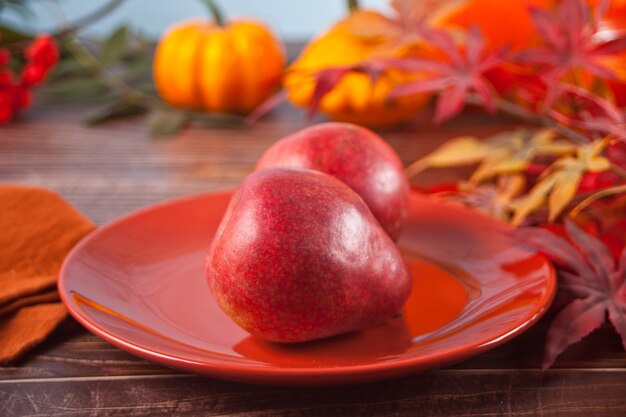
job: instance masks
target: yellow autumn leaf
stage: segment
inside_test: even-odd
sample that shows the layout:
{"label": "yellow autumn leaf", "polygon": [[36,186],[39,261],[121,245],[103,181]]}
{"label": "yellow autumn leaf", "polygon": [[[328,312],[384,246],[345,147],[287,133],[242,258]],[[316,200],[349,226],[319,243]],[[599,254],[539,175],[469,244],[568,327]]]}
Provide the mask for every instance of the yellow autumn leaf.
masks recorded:
{"label": "yellow autumn leaf", "polygon": [[545,205],[548,194],[554,185],[556,178],[552,175],[550,175],[540,181],[532,188],[528,194],[514,202],[513,205],[514,212],[511,222],[514,226],[518,226],[521,222],[527,218],[530,213]]}
{"label": "yellow autumn leaf", "polygon": [[522,175],[506,175],[498,179],[499,200],[510,203],[514,197],[518,196],[524,189],[526,185],[526,178]]}
{"label": "yellow autumn leaf", "polygon": [[575,196],[579,186],[582,177],[583,171],[574,167],[573,169],[563,170],[554,173],[555,181],[549,196],[548,209],[549,222],[553,222],[562,212],[572,200]]}
{"label": "yellow autumn leaf", "polygon": [[452,140],[437,148],[434,152],[419,160],[407,168],[406,172],[410,178],[428,167],[443,167],[467,165],[479,162],[489,154],[490,149],[488,145],[482,141],[474,137],[468,136],[464,136]]}
{"label": "yellow autumn leaf", "polygon": [[599,154],[605,149],[609,142],[608,138],[603,138],[605,139],[595,141],[585,146],[578,148],[577,157],[581,165],[584,165],[584,169],[590,172],[601,172],[610,169],[611,164],[608,159]]}
{"label": "yellow autumn leaf", "polygon": [[510,216],[513,200],[524,191],[526,184],[526,180],[524,176],[520,174],[515,174],[513,175],[505,175],[498,178],[497,187],[497,192],[494,203],[494,213],[499,220],[508,221]]}
{"label": "yellow autumn leaf", "polygon": [[511,201],[516,197],[525,189],[525,179],[523,175],[507,175],[499,177],[496,184],[475,185],[468,182],[462,182],[458,184],[459,193],[450,195],[449,198],[498,219],[504,221],[508,221],[511,213]]}
{"label": "yellow autumn leaf", "polygon": [[508,151],[498,151],[500,152],[495,152],[487,158],[482,163],[471,176],[470,181],[474,183],[478,183],[494,176],[502,174],[506,174],[520,172],[524,170],[528,164],[528,160],[521,157],[511,156]]}
{"label": "yellow autumn leaf", "polygon": [[549,222],[555,221],[571,202],[575,196],[583,176],[584,172],[600,172],[610,169],[610,163],[608,159],[600,155],[609,141],[603,139],[577,148],[576,157],[565,156],[555,161],[551,167],[545,171],[545,175],[531,190],[527,195],[516,202],[512,223],[518,225],[532,212],[543,206],[547,203]]}
{"label": "yellow autumn leaf", "polygon": [[[534,158],[540,155],[550,155],[557,156],[566,155],[574,152],[576,147],[570,143],[562,141],[554,142],[555,135],[553,131],[548,129],[544,129],[537,132],[517,131],[502,139],[497,139],[493,141],[492,146],[495,150],[485,158],[482,163],[473,174],[470,181],[477,183],[498,175],[522,172]],[[495,146],[500,146],[500,148],[495,148]]]}
{"label": "yellow autumn leaf", "polygon": [[609,160],[607,158],[603,157],[596,157],[589,161],[589,162],[587,166],[587,170],[590,172],[601,172],[609,170],[611,168],[611,164]]}
{"label": "yellow autumn leaf", "polygon": [[[548,156],[561,157],[576,154],[577,146],[565,140],[558,138],[553,130],[544,129],[538,131],[520,130],[509,132],[500,133],[485,139],[481,139],[466,136],[457,138],[443,145],[428,155],[407,168],[407,175],[411,177],[428,168],[441,168],[475,164],[479,164],[469,181],[474,185],[500,175],[508,175],[523,172],[534,159],[540,156]],[[593,151],[591,148],[588,152],[592,156]]]}
{"label": "yellow autumn leaf", "polygon": [[577,146],[569,141],[561,140],[555,140],[556,136],[554,131],[550,129],[544,129],[535,133],[532,139],[532,148],[534,148],[536,154],[546,155],[561,156],[573,153],[576,151]]}

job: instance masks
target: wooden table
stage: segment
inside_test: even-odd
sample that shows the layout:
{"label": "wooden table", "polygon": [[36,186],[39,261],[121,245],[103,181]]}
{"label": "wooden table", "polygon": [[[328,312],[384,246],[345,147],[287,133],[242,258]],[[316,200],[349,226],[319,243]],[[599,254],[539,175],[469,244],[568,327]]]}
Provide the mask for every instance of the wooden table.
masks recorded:
{"label": "wooden table", "polygon": [[[266,387],[226,382],[178,372],[132,356],[88,333],[70,319],[50,339],[13,366],[0,368],[0,416],[226,416],[386,416],[419,415],[472,416],[572,415],[585,416],[626,416],[626,355],[615,332],[607,325],[564,354],[548,372],[539,371],[548,320],[544,320],[522,336],[487,353],[451,367],[378,383],[324,388]],[[79,120],[85,111],[79,108],[39,106],[22,121],[0,129],[0,181],[46,186],[58,191],[100,225],[139,207],[175,197],[236,185],[252,169],[258,156],[278,138],[307,124],[300,112],[283,108],[252,128],[196,126],[169,140],[150,140],[141,116],[92,128],[81,126]],[[511,126],[505,121],[496,121],[472,114],[438,129],[431,126],[416,127],[384,135],[408,164],[450,137],[470,133],[484,135]],[[460,173],[429,172],[423,177],[424,181],[450,181]]]}

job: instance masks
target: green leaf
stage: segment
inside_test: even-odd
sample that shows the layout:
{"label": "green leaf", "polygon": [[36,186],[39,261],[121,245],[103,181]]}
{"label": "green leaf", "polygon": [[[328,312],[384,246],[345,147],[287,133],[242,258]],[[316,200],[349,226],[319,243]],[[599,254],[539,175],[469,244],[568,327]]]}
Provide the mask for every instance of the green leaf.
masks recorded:
{"label": "green leaf", "polygon": [[151,74],[153,61],[151,53],[141,57],[137,57],[127,64],[126,68],[123,75],[126,81],[132,81],[138,79],[142,79],[149,78]]}
{"label": "green leaf", "polygon": [[189,116],[187,112],[179,110],[164,108],[152,112],[148,120],[148,124],[150,133],[153,137],[162,137],[169,136],[177,132],[185,126],[189,120]]}
{"label": "green leaf", "polygon": [[50,76],[51,79],[59,79],[63,77],[67,77],[74,76],[72,77],[80,76],[84,77],[89,75],[89,73],[84,67],[81,63],[72,58],[66,58],[59,61],[55,67],[54,67]]}
{"label": "green leaf", "polygon": [[245,120],[245,116],[234,114],[224,113],[195,111],[190,113],[190,117],[194,120],[212,127],[237,127],[246,128]]}
{"label": "green leaf", "polygon": [[16,12],[24,20],[33,19],[34,15],[32,11],[28,6],[27,2],[22,0],[0,0],[0,12],[4,8],[10,9]]}
{"label": "green leaf", "polygon": [[145,82],[138,83],[134,85],[133,86],[134,89],[144,94],[156,96],[157,92],[156,93],[156,88],[153,82],[151,81],[143,81]]}
{"label": "green leaf", "polygon": [[92,77],[81,77],[79,78],[70,78],[49,83],[41,88],[41,92],[45,98],[50,99],[68,102],[97,98],[102,98],[109,90],[98,80]]}
{"label": "green leaf", "polygon": [[34,37],[4,24],[0,26],[0,44],[8,44],[17,42],[28,41]]}
{"label": "green leaf", "polygon": [[88,125],[94,125],[117,118],[138,114],[145,112],[147,108],[122,101],[113,101],[105,104],[88,114],[83,120],[84,123]]}
{"label": "green leaf", "polygon": [[100,57],[102,64],[106,66],[114,63],[120,60],[126,48],[126,44],[128,37],[128,27],[123,25],[117,28],[106,40],[103,45],[101,50]]}

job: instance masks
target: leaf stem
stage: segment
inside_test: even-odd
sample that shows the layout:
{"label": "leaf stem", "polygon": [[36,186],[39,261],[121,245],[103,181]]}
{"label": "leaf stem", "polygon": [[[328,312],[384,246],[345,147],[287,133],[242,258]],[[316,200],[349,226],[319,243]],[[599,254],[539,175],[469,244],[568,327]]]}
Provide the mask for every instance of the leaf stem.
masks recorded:
{"label": "leaf stem", "polygon": [[352,12],[360,8],[359,1],[357,0],[347,0],[346,4],[349,12]]}
{"label": "leaf stem", "polygon": [[[497,108],[501,112],[520,119],[533,124],[544,126],[551,128],[565,137],[580,145],[584,145],[589,143],[589,140],[582,134],[561,124],[549,117],[544,115],[534,113],[527,109],[510,101],[500,99],[496,99],[495,104]],[[465,101],[469,104],[482,106],[482,102],[477,96],[468,96]]]}
{"label": "leaf stem", "polygon": [[105,67],[77,37],[73,35],[64,36],[67,49],[80,64],[89,72],[94,76],[98,78],[121,97],[127,103],[141,106],[152,107],[156,106],[160,102],[155,98],[131,87],[121,79],[109,73]]}
{"label": "leaf stem", "polygon": [[122,4],[125,0],[111,0],[105,4],[91,13],[77,20],[69,26],[60,30],[52,35],[56,37],[59,37],[73,33],[77,32],[84,27],[101,19],[113,11]]}
{"label": "leaf stem", "polygon": [[225,25],[225,21],[224,16],[220,8],[219,8],[214,0],[203,0],[204,3],[208,8],[216,24],[221,27]]}
{"label": "leaf stem", "polygon": [[611,162],[610,166],[610,170],[621,177],[621,178],[626,179],[626,170]]}
{"label": "leaf stem", "polygon": [[608,188],[597,192],[593,194],[586,198],[578,204],[570,211],[569,216],[573,218],[575,217],[583,210],[591,204],[596,201],[603,198],[622,193],[626,193],[626,185],[621,185]]}
{"label": "leaf stem", "polygon": [[[126,0],[111,0],[98,9],[87,15],[77,20],[73,23],[64,25],[62,28],[55,31],[49,31],[53,37],[60,39],[62,37],[76,33],[84,27],[101,19],[113,11],[122,4]],[[31,39],[26,40],[21,40],[4,45],[13,51],[18,51],[27,46],[31,42]]]}

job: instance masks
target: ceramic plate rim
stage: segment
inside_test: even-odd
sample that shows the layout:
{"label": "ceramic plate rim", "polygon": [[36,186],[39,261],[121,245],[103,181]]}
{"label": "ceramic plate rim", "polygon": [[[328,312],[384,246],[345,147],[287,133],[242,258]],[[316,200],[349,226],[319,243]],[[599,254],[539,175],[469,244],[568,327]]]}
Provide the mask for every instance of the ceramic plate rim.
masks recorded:
{"label": "ceramic plate rim", "polygon": [[[463,360],[500,345],[518,336],[537,322],[550,307],[556,292],[556,273],[551,263],[547,261],[547,290],[541,297],[529,317],[497,335],[485,337],[453,348],[425,355],[410,357],[404,357],[376,363],[321,367],[317,368],[290,367],[282,365],[271,366],[221,362],[209,357],[206,361],[190,360],[149,348],[117,336],[82,314],[70,298],[71,292],[66,283],[68,267],[81,252],[82,248],[112,227],[148,212],[172,205],[220,194],[232,194],[233,188],[224,188],[158,202],[132,211],[102,225],[79,241],[67,254],[61,266],[57,285],[61,300],[74,318],[91,332],[123,350],[155,362],[198,373],[226,377],[230,375],[234,378],[241,375],[260,376],[317,376],[360,375],[374,373],[378,371],[406,371],[431,369]],[[474,216],[494,220],[465,208],[459,207]],[[216,356],[229,357],[224,354],[214,352]]]}

